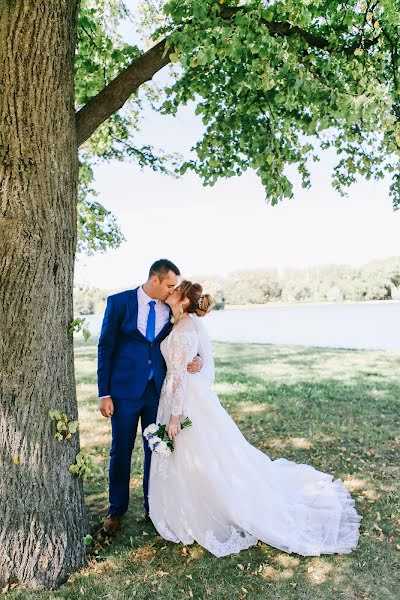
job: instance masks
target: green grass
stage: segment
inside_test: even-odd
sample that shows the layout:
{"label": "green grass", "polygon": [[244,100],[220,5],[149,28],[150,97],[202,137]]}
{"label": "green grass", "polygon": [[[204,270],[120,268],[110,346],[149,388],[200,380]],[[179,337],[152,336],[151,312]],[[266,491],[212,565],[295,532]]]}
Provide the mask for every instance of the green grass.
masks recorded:
{"label": "green grass", "polygon": [[[41,599],[145,600],[159,597],[168,600],[201,599],[230,600],[375,599],[384,600],[400,598],[400,553],[398,497],[400,434],[399,421],[400,375],[400,353],[393,353],[260,345],[216,344],[217,390],[223,404],[241,428],[248,440],[273,458],[283,456],[296,462],[309,463],[342,479],[355,497],[358,511],[363,515],[359,548],[353,554],[306,558],[286,554],[262,544],[236,555],[217,559],[197,545],[186,547],[167,542],[157,535],[153,527],[142,520],[141,472],[143,451],[138,438],[132,461],[131,503],[120,533],[108,544],[97,544],[88,558],[88,566],[55,592],[29,592],[18,588],[9,594],[11,598]],[[111,424],[98,413],[95,382],[96,352],[95,341],[76,346],[76,364],[82,444],[84,450],[94,456],[100,472],[96,480],[85,484],[87,505],[92,533],[100,526],[107,509],[107,476]]]}

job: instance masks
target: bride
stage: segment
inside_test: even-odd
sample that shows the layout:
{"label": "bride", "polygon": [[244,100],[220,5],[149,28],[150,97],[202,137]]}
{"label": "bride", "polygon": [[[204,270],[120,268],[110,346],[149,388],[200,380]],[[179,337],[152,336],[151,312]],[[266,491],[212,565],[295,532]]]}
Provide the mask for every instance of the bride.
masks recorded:
{"label": "bride", "polygon": [[[282,458],[273,461],[266,455],[248,443],[232,419],[220,404],[218,397],[211,387],[214,380],[214,364],[210,342],[201,318],[211,309],[212,299],[208,294],[203,294],[200,284],[183,281],[167,301],[173,312],[175,324],[171,334],[161,343],[161,350],[167,365],[167,373],[161,393],[156,423],[167,424],[170,438],[174,438],[175,451],[169,456],[152,455],[149,489],[150,517],[159,534],[168,540],[187,545],[196,541],[217,557],[229,555],[256,544],[260,540],[283,551],[308,556],[335,553],[349,553],[358,546],[360,516],[356,513],[354,501],[342,482],[305,464],[297,464]],[[187,372],[186,365],[197,352],[204,362],[201,371],[193,376]],[[180,423],[187,416],[193,425],[181,430]]]}

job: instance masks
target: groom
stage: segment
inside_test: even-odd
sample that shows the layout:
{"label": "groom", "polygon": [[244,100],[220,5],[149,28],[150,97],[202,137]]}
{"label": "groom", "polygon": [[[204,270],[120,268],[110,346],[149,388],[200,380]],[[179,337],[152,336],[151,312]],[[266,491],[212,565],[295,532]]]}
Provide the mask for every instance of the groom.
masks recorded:
{"label": "groom", "polygon": [[[101,414],[107,418],[111,417],[112,433],[109,474],[109,513],[103,525],[104,532],[113,534],[120,525],[121,518],[128,508],[131,457],[140,417],[142,431],[150,424],[156,422],[159,398],[166,371],[166,366],[159,346],[173,328],[171,309],[164,302],[175,289],[181,271],[168,259],[160,259],[151,266],[147,282],[136,289],[122,292],[108,297],[98,347],[98,370],[99,406]],[[145,456],[143,482],[145,517],[149,518],[148,483],[150,470],[151,452],[145,439],[143,438]],[[188,367],[189,373],[197,373],[201,367],[201,358],[195,357]]]}

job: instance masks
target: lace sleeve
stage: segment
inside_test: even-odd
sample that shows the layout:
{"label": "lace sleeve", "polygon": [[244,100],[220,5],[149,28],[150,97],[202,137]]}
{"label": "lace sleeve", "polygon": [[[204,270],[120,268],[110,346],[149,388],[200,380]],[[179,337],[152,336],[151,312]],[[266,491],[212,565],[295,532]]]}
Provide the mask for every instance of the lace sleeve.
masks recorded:
{"label": "lace sleeve", "polygon": [[193,347],[192,335],[187,333],[181,332],[170,336],[169,341],[169,352],[171,361],[169,367],[170,388],[172,397],[171,406],[171,414],[175,416],[179,416],[183,414],[186,385],[188,374],[187,369],[187,365],[189,361],[189,355]]}

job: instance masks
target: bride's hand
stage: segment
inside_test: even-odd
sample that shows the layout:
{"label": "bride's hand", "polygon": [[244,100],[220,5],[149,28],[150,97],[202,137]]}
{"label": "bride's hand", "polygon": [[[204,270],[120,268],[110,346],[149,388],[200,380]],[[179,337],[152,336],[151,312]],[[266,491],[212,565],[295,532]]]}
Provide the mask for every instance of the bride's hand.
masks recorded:
{"label": "bride's hand", "polygon": [[192,360],[187,366],[187,370],[190,374],[194,374],[199,373],[201,369],[203,364],[202,360],[200,356],[195,356]]}
{"label": "bride's hand", "polygon": [[168,426],[168,436],[172,439],[180,432],[181,428],[180,420],[178,416],[171,415]]}

